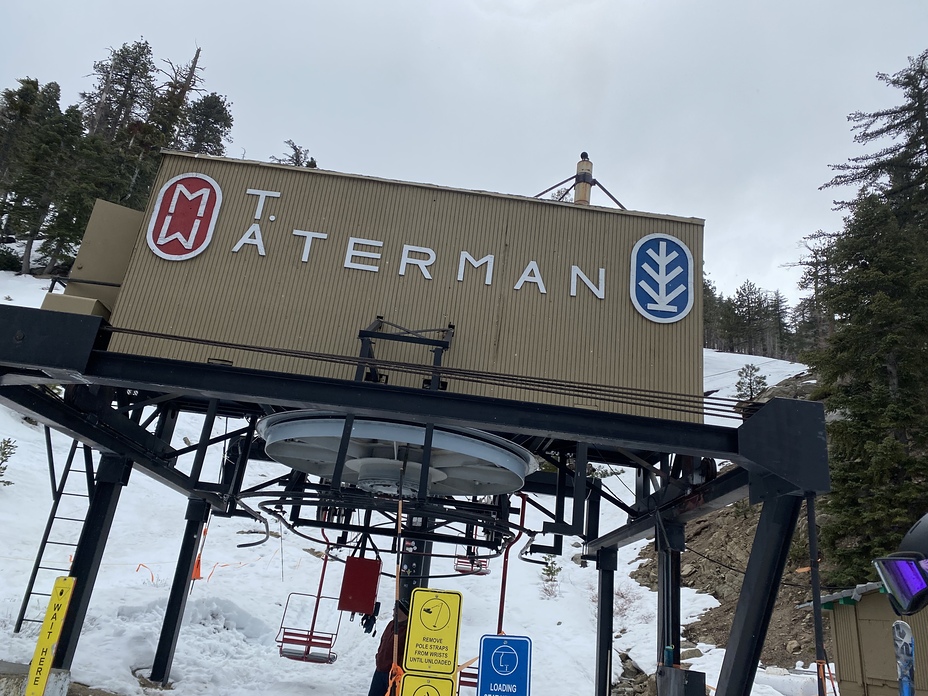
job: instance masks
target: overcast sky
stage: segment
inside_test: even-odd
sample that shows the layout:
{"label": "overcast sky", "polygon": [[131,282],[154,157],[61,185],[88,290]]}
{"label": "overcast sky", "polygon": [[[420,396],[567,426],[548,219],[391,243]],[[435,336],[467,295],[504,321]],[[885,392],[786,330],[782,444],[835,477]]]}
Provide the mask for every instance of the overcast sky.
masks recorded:
{"label": "overcast sky", "polygon": [[[840,229],[842,216],[830,204],[841,192],[817,190],[831,175],[828,166],[865,151],[853,141],[846,115],[899,103],[900,95],[874,78],[877,72],[895,73],[928,46],[927,0],[779,0],[775,3],[711,0],[493,0],[211,1],[7,0],[0,21],[0,89],[25,76],[61,84],[63,106],[77,101],[79,92],[90,88],[92,62],[106,58],[109,48],[145,37],[157,58],[186,63],[201,46],[204,87],[230,98],[235,122],[228,156],[260,160],[283,154],[288,137],[309,148],[323,168],[380,177],[532,196],[572,174],[581,149],[590,152],[595,176],[629,209],[706,219],[705,270],[721,291],[729,295],[747,278],[796,302],[798,270],[782,267],[800,256],[799,240],[809,232]],[[594,191],[593,204],[613,205],[601,192]]]}

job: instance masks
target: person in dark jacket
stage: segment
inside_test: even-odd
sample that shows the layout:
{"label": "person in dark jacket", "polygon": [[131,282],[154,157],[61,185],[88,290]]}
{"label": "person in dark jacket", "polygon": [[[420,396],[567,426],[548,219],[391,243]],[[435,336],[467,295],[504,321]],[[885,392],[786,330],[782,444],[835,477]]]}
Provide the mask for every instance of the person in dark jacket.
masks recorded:
{"label": "person in dark jacket", "polygon": [[394,636],[397,644],[396,664],[401,664],[403,660],[409,608],[405,601],[401,600],[396,602],[394,613],[394,618],[384,629],[375,660],[375,668],[368,696],[387,696],[391,669],[394,663]]}

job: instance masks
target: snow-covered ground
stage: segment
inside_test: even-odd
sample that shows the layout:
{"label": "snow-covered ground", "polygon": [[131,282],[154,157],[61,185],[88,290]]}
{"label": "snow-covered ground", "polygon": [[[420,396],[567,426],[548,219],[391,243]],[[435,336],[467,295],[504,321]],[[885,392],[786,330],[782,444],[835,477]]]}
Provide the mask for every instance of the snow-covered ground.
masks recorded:
{"label": "snow-covered ground", "polygon": [[[261,526],[248,520],[213,518],[202,551],[202,579],[194,583],[170,675],[176,696],[242,695],[367,694],[378,639],[364,633],[358,622],[342,618],[336,646],[339,660],[330,665],[301,663],[279,658],[275,638],[289,592],[316,592],[322,561],[308,551],[323,548],[273,524],[280,537],[259,546],[238,548],[238,544],[254,541]],[[73,680],[127,695],[145,694],[134,673],[147,677],[153,659],[184,525],[186,498],[135,471],[122,495],[72,668]],[[557,563],[561,569],[555,594],[545,590],[540,566],[512,558],[503,630],[509,634],[530,636],[533,644],[532,694],[540,696],[593,693],[597,571],[570,560],[580,550],[567,543]],[[13,438],[17,448],[4,477],[14,485],[0,487],[0,529],[4,529],[0,553],[0,660],[28,663],[35,648],[37,629],[28,627],[14,635],[13,628],[52,500],[42,427],[26,423],[20,415],[0,406],[0,438]],[[627,577],[637,564],[639,544],[620,549],[615,598],[615,649],[625,651],[646,671],[655,671],[656,595]],[[477,656],[480,636],[496,632],[500,587],[500,561],[496,560],[488,576],[460,576],[433,580],[432,587],[463,592],[459,663]],[[719,389],[717,396],[732,397],[738,369],[748,362],[758,365],[770,384],[802,371],[803,366],[773,359],[705,352],[705,389]],[[0,272],[0,303],[38,307],[49,282]],[[815,677],[760,672],[753,692],[757,695],[814,695]],[[694,621],[717,602],[710,596],[683,589],[683,623]],[[690,664],[707,674],[707,683],[715,687],[724,650],[701,644],[704,655]],[[608,489],[627,502],[633,500],[634,478],[630,471],[605,478]],[[248,466],[252,482],[281,474],[284,468],[272,463],[254,462]],[[200,420],[190,417],[180,422],[175,438],[200,439]],[[325,594],[337,594],[343,566],[330,562]],[[623,525],[625,515],[604,506],[603,531]],[[56,462],[59,472],[71,441],[53,435]],[[379,595],[384,607],[392,606],[393,580],[382,578]],[[334,628],[338,612],[322,612],[316,629]],[[451,559],[435,559],[432,574],[453,574]],[[239,428],[239,423],[218,419],[214,433]],[[540,529],[542,518],[530,507],[526,525]],[[213,452],[206,468],[217,465],[220,452]],[[384,554],[385,569],[396,561]],[[734,427],[737,421],[718,421]]]}

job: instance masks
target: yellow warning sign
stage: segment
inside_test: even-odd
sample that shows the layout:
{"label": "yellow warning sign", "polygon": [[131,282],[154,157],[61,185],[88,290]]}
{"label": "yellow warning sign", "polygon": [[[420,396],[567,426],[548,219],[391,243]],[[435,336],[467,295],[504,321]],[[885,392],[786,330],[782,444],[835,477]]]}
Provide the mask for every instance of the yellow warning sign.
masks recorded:
{"label": "yellow warning sign", "polygon": [[41,627],[34,655],[32,659],[24,696],[43,696],[50,673],[55,650],[62,628],[65,615],[74,589],[75,577],[58,577],[55,583],[43,623]]}
{"label": "yellow warning sign", "polygon": [[401,696],[453,696],[454,692],[454,680],[442,677],[413,675],[414,674],[407,674],[403,676]]}
{"label": "yellow warning sign", "polygon": [[[457,666],[457,652],[462,596],[460,592],[417,588],[412,591],[403,664],[404,671],[430,675],[436,674],[451,675],[455,673]],[[422,696],[430,692],[423,692]]]}

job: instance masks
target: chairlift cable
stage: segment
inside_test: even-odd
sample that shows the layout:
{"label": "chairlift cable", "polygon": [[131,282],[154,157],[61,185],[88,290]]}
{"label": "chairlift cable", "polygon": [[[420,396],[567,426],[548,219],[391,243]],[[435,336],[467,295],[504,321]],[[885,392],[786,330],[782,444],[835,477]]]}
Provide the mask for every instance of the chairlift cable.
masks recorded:
{"label": "chairlift cable", "polygon": [[237,548],[245,548],[257,546],[266,542],[267,542],[270,537],[269,523],[268,523],[267,519],[258,512],[254,510],[244,503],[240,499],[236,499],[237,505],[252,516],[256,520],[262,523],[264,527],[264,538],[255,542],[249,542],[237,544]]}
{"label": "chairlift cable", "polygon": [[[682,413],[708,414],[742,421],[744,415],[735,408],[743,402],[736,399],[607,385],[534,377],[523,375],[503,374],[459,368],[442,367],[437,369],[443,379],[507,387],[522,390],[589,398],[612,403],[655,408]],[[366,366],[431,377],[436,370],[435,366],[368,358],[248,345],[117,327],[104,327],[103,331],[219,347],[354,366]]]}

